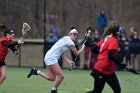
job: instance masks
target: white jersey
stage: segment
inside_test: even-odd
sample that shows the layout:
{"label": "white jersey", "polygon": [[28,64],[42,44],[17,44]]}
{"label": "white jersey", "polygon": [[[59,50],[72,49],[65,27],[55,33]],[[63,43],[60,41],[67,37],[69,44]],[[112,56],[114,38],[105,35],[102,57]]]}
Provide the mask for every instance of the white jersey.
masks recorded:
{"label": "white jersey", "polygon": [[75,45],[71,38],[69,36],[65,36],[63,37],[56,42],[52,47],[46,54],[44,60],[45,60],[45,64],[47,65],[51,65],[57,63],[58,61],[58,60],[63,53],[67,50],[68,50],[68,49],[70,45]]}

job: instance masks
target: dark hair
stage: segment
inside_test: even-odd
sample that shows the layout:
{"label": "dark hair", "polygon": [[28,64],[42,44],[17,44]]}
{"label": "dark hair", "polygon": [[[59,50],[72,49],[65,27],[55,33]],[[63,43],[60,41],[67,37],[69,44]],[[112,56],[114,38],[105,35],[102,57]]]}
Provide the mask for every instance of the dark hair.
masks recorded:
{"label": "dark hair", "polygon": [[7,33],[10,33],[11,29],[9,29],[6,25],[2,24],[0,24],[0,32],[3,32],[5,36]]}
{"label": "dark hair", "polygon": [[72,25],[70,25],[68,30],[68,34],[72,29],[74,29],[76,28]]}
{"label": "dark hair", "polygon": [[112,35],[116,37],[117,36],[117,32],[119,32],[119,28],[120,26],[115,22],[117,21],[111,21],[109,25],[106,30],[101,37],[103,39],[108,35],[112,34]]}

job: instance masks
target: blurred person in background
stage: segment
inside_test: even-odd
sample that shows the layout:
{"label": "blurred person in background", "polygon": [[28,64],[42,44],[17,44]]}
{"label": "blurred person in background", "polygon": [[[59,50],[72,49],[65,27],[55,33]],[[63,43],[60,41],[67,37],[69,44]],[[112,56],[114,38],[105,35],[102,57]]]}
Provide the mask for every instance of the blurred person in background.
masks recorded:
{"label": "blurred person in background", "polygon": [[115,93],[121,93],[121,88],[117,77],[115,73],[115,63],[116,63],[122,67],[123,68],[125,68],[126,65],[122,62],[119,62],[117,58],[116,57],[118,50],[118,39],[119,29],[119,25],[114,21],[112,21],[108,27],[105,32],[102,36],[100,41],[92,48],[92,53],[93,51],[96,55],[97,53],[97,61],[94,66],[92,70],[91,75],[93,76],[94,80],[94,89],[91,91],[85,93],[102,93],[103,89],[105,85],[106,82],[110,87],[111,87],[114,92]]}
{"label": "blurred person in background", "polygon": [[59,35],[59,31],[56,27],[52,27],[49,33],[49,35],[47,39],[48,42],[55,43],[59,40],[62,36]]}
{"label": "blurred person in background", "polygon": [[[56,27],[52,27],[49,33],[49,35],[47,39],[47,42],[45,44],[45,53],[49,50],[50,50],[53,45],[63,36],[59,35],[59,31]],[[62,57],[60,57],[58,62],[61,68],[63,68],[63,61]]]}
{"label": "blurred person in background", "polygon": [[[126,65],[130,68],[131,66],[131,58],[130,47],[130,43],[128,38],[127,40],[126,34],[121,36],[120,35],[119,44],[119,48],[118,52],[117,57],[120,62],[123,62],[124,58],[125,60]],[[118,65],[118,70],[121,70],[121,67],[120,69]]]}
{"label": "blurred person in background", "polygon": [[140,41],[138,33],[134,27],[130,28],[131,35],[130,36],[130,52],[132,55],[132,60],[131,63],[132,61],[131,65],[134,69],[135,67],[135,60],[138,54],[140,54]]}
{"label": "blurred person in background", "polygon": [[69,30],[69,35],[67,36],[65,36],[58,40],[46,54],[44,59],[45,61],[45,63],[48,69],[48,73],[40,71],[41,70],[38,70],[33,66],[30,72],[27,76],[28,78],[32,75],[39,75],[46,79],[50,81],[54,81],[54,84],[51,90],[51,93],[57,93],[57,90],[59,86],[64,78],[64,74],[58,63],[58,59],[61,57],[70,65],[72,66],[74,63],[74,62],[67,58],[69,57],[65,56],[64,52],[70,48],[75,55],[77,56],[81,54],[85,47],[84,43],[81,48],[78,50],[77,50],[73,41],[77,39],[78,35],[78,31],[73,27],[72,26],[70,32]]}
{"label": "blurred person in background", "polygon": [[[91,68],[92,70],[92,68],[95,64],[97,61],[97,55],[95,53],[91,52],[92,53],[91,58],[90,70]],[[91,47],[95,45],[100,39],[98,30],[95,30],[95,34],[93,38],[93,43]]]}
{"label": "blurred person in background", "polygon": [[85,62],[83,68],[84,69],[92,69],[93,65],[95,64],[97,59],[97,55],[96,55],[92,52],[91,51],[92,46],[96,44],[100,39],[98,30],[96,28],[95,33],[96,34],[93,34],[86,39],[85,46]]}
{"label": "blurred person in background", "polygon": [[10,29],[6,26],[2,24],[0,24],[0,32],[3,32],[4,34],[0,39],[0,86],[6,78],[6,66],[5,59],[7,54],[10,48],[10,51],[11,49],[16,56],[18,53],[16,48],[14,47],[17,45],[25,43],[20,39],[18,42],[12,40],[14,37],[14,31],[11,29]]}
{"label": "blurred person in background", "polygon": [[93,39],[92,35],[86,38],[85,47],[85,55],[84,53],[85,57],[85,61],[83,67],[83,69],[90,69],[91,59],[92,54],[91,49],[91,47],[93,43]]}
{"label": "blurred person in background", "polygon": [[104,10],[102,10],[104,9],[100,10],[99,14],[97,16],[96,21],[96,25],[99,32],[99,33],[100,38],[101,36],[104,32],[104,30],[107,26],[107,17]]}

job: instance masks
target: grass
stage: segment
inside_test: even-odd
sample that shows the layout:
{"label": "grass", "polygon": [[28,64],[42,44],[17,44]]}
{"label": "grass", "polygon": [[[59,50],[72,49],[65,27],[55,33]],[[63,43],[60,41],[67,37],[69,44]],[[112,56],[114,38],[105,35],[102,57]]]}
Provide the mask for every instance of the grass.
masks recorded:
{"label": "grass", "polygon": [[[8,67],[7,70],[7,79],[0,87],[0,93],[50,93],[50,90],[52,86],[52,82],[49,81],[44,79],[39,76],[33,76],[30,78],[29,79],[27,78],[26,77],[29,70],[29,68],[16,68]],[[84,93],[87,91],[91,90],[93,87],[93,78],[88,74],[90,74],[90,70],[77,70],[69,71],[66,69],[63,70],[65,74],[65,78],[61,84],[58,89],[58,93]],[[138,75],[136,75],[126,71],[117,71],[116,73],[120,82],[122,90],[122,93],[139,93],[140,87],[140,76]],[[112,89],[106,84],[105,89],[104,87],[103,93],[113,93]],[[45,69],[40,68],[40,70],[44,71],[48,71]]]}

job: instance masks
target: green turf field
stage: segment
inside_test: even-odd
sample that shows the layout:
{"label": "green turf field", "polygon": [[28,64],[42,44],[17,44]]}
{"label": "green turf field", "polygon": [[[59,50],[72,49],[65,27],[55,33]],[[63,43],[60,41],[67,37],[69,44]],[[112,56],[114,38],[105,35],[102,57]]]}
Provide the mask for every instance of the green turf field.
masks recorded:
{"label": "green turf field", "polygon": [[[26,77],[29,70],[29,68],[9,68],[8,66],[7,71],[7,79],[0,87],[0,93],[51,93],[49,92],[52,86],[52,82],[49,81],[42,78],[38,76],[33,76],[30,78],[29,79],[27,78]],[[65,76],[65,78],[60,86],[59,85],[58,93],[84,93],[87,91],[91,90],[93,86],[93,80],[91,76],[88,74],[90,74],[90,70],[77,70],[69,71],[66,69],[64,70]],[[118,71],[116,72],[120,82],[122,89],[122,93],[140,93],[140,75],[135,75],[130,73],[126,71]],[[113,92],[108,85],[106,85],[103,91],[103,93],[113,93]],[[44,71],[48,71],[45,69],[40,69],[40,70]]]}

